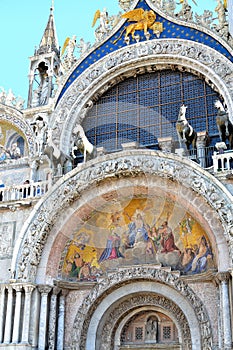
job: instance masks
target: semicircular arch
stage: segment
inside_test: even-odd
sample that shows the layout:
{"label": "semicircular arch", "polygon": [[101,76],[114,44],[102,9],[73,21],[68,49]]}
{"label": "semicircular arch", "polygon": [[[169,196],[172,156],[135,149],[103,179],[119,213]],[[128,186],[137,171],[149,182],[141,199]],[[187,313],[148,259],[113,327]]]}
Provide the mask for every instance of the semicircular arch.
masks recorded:
{"label": "semicircular arch", "polygon": [[1,120],[8,123],[12,125],[17,129],[18,129],[23,136],[27,144],[28,148],[29,156],[33,156],[34,152],[34,137],[32,129],[28,122],[27,122],[23,116],[23,113],[19,111],[14,108],[7,106],[1,105],[0,108],[0,120]]}
{"label": "semicircular arch", "polygon": [[[193,350],[202,348],[207,349],[212,343],[212,333],[211,326],[207,312],[202,302],[196,295],[190,287],[176,275],[165,270],[153,267],[140,266],[140,267],[127,268],[118,272],[109,274],[106,278],[100,279],[96,285],[84,300],[77,313],[73,324],[72,341],[72,346],[84,348],[88,350],[97,349],[102,349],[96,345],[96,333],[102,334],[109,347],[112,337],[111,330],[106,333],[103,325],[101,332],[99,327],[103,318],[107,317],[112,329],[117,322],[126,311],[139,306],[145,305],[158,306],[165,310],[172,319],[176,319],[181,335],[182,340],[188,349],[190,344]],[[184,333],[188,338],[184,339]],[[127,299],[130,294],[130,301]]]}
{"label": "semicircular arch", "polygon": [[[233,202],[232,197],[223,185],[215,178],[199,166],[189,160],[172,155],[162,153],[158,151],[140,150],[127,151],[98,158],[80,167],[75,169],[59,181],[45,196],[36,206],[25,224],[15,245],[14,254],[12,261],[12,272],[18,279],[35,281],[37,274],[37,270],[41,260],[41,257],[47,243],[47,239],[53,227],[59,222],[59,218],[63,220],[65,216],[74,211],[72,204],[75,203],[77,209],[82,207],[83,203],[88,203],[88,189],[91,189],[92,200],[94,195],[93,186],[99,191],[105,179],[111,179],[117,181],[117,179],[129,179],[129,175],[134,179],[141,175],[149,176],[155,179],[160,179],[164,178],[180,186],[184,194],[184,198],[188,201],[187,193],[195,193],[195,196],[191,196],[194,204],[198,197],[203,199],[200,210],[202,211],[204,207],[204,203],[207,203],[206,212],[202,218],[212,226],[212,234],[216,242],[216,246],[220,245],[218,261],[222,262],[218,266],[220,270],[227,269],[223,262],[226,262],[228,268],[232,265],[231,259],[233,226],[232,223]],[[226,257],[226,250],[227,244],[228,243],[228,253],[229,261]],[[108,181],[105,186],[109,187]],[[228,242],[224,245],[222,241]],[[190,192],[186,191],[190,188]],[[48,250],[52,249],[52,245]]]}
{"label": "semicircular arch", "polygon": [[183,40],[168,39],[166,40],[160,39],[159,41],[153,40],[124,47],[116,52],[109,54],[102,59],[91,66],[75,80],[62,97],[55,110],[52,117],[53,135],[54,141],[64,152],[68,152],[73,128],[77,123],[81,124],[88,110],[92,105],[92,101],[95,100],[111,87],[121,80],[143,71],[148,72],[159,69],[161,70],[170,68],[181,69],[202,77],[210,85],[214,87],[224,99],[229,111],[229,115],[233,116],[233,102],[230,79],[233,72],[233,64],[225,57],[216,51],[202,44]]}

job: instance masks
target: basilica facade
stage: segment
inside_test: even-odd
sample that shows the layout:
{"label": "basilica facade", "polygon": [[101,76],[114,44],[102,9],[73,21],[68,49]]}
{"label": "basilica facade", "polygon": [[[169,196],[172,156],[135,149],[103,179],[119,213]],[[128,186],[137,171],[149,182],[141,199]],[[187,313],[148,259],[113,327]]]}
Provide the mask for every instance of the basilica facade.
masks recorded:
{"label": "basilica facade", "polygon": [[214,350],[232,350],[233,312],[233,40],[229,24],[230,12],[225,1],[217,0],[215,14],[206,9],[202,15],[194,13],[191,2],[184,0],[177,5],[175,1],[137,0],[119,0],[120,13],[110,16],[106,9],[95,11],[93,23],[95,41],[93,45],[76,36],[68,37],[60,50],[57,38],[52,7],[40,44],[30,59],[29,89],[27,105],[10,91],[0,92],[0,253],[0,349],[109,350],[139,349]]}

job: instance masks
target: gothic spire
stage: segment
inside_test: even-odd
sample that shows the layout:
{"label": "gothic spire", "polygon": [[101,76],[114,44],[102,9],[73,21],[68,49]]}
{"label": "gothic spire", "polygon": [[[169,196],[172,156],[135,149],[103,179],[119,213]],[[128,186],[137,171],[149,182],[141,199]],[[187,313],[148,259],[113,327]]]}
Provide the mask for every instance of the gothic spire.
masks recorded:
{"label": "gothic spire", "polygon": [[50,14],[44,33],[39,46],[38,50],[36,50],[36,54],[41,54],[48,53],[52,51],[55,51],[57,54],[59,51],[59,47],[57,37],[55,24],[53,12],[54,9],[53,2],[52,5],[50,9]]}

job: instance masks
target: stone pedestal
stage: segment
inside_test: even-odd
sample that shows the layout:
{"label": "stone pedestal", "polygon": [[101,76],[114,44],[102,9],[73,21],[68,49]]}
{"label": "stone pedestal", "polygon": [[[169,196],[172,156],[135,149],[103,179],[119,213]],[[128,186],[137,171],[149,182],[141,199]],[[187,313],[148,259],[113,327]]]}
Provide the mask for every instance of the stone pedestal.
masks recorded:
{"label": "stone pedestal", "polygon": [[205,168],[206,166],[206,156],[205,151],[206,145],[208,138],[208,133],[205,131],[201,132],[198,132],[197,135],[197,139],[196,143],[197,149],[197,158],[201,167]]}
{"label": "stone pedestal", "polygon": [[158,142],[160,150],[166,153],[170,153],[173,152],[174,146],[174,142],[172,137],[166,137],[162,138],[158,138]]}

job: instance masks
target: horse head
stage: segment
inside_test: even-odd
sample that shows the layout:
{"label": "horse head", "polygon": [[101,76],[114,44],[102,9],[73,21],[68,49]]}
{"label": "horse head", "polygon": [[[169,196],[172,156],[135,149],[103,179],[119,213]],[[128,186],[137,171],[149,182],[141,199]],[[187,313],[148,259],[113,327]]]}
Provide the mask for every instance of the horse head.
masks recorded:
{"label": "horse head", "polygon": [[186,121],[186,116],[185,118],[187,108],[188,107],[183,104],[180,108],[180,110],[178,116],[178,121]]}
{"label": "horse head", "polygon": [[214,104],[214,105],[217,109],[221,111],[225,111],[225,110],[222,104],[219,100],[216,100]]}

